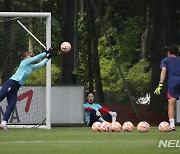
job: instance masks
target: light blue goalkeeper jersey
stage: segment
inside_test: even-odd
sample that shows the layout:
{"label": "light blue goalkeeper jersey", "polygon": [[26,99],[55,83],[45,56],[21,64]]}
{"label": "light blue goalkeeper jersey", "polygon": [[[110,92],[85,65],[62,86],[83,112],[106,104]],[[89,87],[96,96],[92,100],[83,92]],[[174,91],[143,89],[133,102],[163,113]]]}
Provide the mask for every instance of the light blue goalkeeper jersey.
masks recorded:
{"label": "light blue goalkeeper jersey", "polygon": [[100,110],[100,109],[102,106],[100,104],[96,103],[91,103],[93,104],[86,102],[88,103],[83,104],[83,106],[85,118],[86,123],[89,124],[90,120],[90,112],[86,111],[85,109],[89,107],[96,110]]}
{"label": "light blue goalkeeper jersey", "polygon": [[42,53],[41,53],[31,58],[26,59],[22,60],[18,68],[15,73],[10,79],[17,81],[20,85],[23,85],[26,80],[32,71],[33,70],[39,68],[43,66],[48,62],[48,58],[46,58],[40,62],[36,64],[31,64],[34,62],[43,58],[44,56],[45,58],[46,53],[44,52]]}

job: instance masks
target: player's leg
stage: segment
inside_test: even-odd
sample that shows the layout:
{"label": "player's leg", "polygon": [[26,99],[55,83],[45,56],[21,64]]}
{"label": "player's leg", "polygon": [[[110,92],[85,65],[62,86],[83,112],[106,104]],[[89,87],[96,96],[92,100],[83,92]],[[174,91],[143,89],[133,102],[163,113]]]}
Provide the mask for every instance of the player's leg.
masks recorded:
{"label": "player's leg", "polygon": [[0,125],[0,128],[4,130],[7,130],[7,123],[9,119],[12,112],[13,111],[17,101],[17,94],[11,93],[10,96],[9,94],[7,98],[8,104],[6,108],[5,112],[3,116],[3,119]]}
{"label": "player's leg", "polygon": [[97,116],[96,114],[96,110],[92,109],[90,113],[90,121],[89,126],[92,126],[93,123],[97,121],[104,122],[105,121],[101,116]]}
{"label": "player's leg", "polygon": [[0,102],[6,97],[8,93],[11,89],[10,86],[11,86],[11,82],[12,81],[8,80],[2,85],[2,87],[0,91]]}
{"label": "player's leg", "polygon": [[20,86],[16,81],[10,80],[10,83],[12,83],[8,85],[10,85],[8,89],[11,89],[8,91],[7,98],[8,104],[6,108],[5,112],[3,116],[3,119],[0,125],[0,128],[4,130],[7,130],[7,123],[9,119],[12,112],[13,111],[17,101],[17,93],[19,89],[19,85]]}
{"label": "player's leg", "polygon": [[[116,117],[114,116],[112,116],[108,113],[102,118],[106,121],[111,122],[115,122],[116,121]],[[111,111],[116,112],[114,110]]]}
{"label": "player's leg", "polygon": [[172,99],[168,99],[168,116],[170,124],[170,129],[174,129],[175,131],[175,108],[176,98],[170,98]]}
{"label": "player's leg", "polygon": [[168,115],[170,126],[170,130],[175,130],[175,110],[176,100],[179,98],[180,94],[180,83],[178,82],[169,82],[172,84],[168,85],[168,91],[167,95],[168,99]]}

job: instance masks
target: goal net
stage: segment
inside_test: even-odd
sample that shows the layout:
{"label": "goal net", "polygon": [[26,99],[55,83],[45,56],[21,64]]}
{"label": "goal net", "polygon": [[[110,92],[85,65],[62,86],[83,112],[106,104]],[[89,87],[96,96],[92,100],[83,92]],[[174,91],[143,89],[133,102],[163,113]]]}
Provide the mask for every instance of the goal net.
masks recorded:
{"label": "goal net", "polygon": [[[1,85],[8,79],[11,77],[18,67],[21,61],[20,56],[23,51],[31,51],[35,55],[36,55],[43,51],[45,47],[49,48],[51,45],[51,13],[32,13],[0,12],[0,81]],[[41,70],[37,69],[35,74],[29,77],[24,86],[20,87],[18,94],[18,100],[13,112],[8,122],[8,127],[23,128],[46,128],[51,129],[50,115],[51,93],[51,60],[47,64],[45,70],[43,67]],[[5,98],[0,104],[0,119],[1,121],[7,105],[7,101]],[[20,25],[18,21],[20,21]]]}

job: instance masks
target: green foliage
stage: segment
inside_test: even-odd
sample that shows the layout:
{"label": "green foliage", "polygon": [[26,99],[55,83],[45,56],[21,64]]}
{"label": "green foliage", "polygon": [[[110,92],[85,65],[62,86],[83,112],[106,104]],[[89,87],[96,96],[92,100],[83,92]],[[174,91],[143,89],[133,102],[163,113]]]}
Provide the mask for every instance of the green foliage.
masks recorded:
{"label": "green foliage", "polygon": [[[142,18],[134,16],[136,17],[131,17],[122,22],[122,27],[124,27],[123,33],[119,34],[118,29],[120,27],[114,27],[108,23],[108,31],[111,41],[116,58],[120,64],[120,68],[132,94],[136,98],[144,96],[148,91],[148,87],[150,80],[150,72],[144,73],[143,70],[144,68],[148,67],[149,64],[141,59],[140,40],[142,32],[141,26],[143,21]],[[102,81],[104,90],[107,93],[111,93],[112,98],[111,98],[109,103],[125,102],[129,101],[125,87],[116,64],[109,47],[106,39],[103,35],[99,40],[99,47],[100,61]]]}
{"label": "green foliage", "polygon": [[78,72],[77,70],[78,76],[78,83],[82,83],[81,84],[83,83],[85,87],[88,87],[88,78],[87,63],[87,54],[84,53],[86,52],[80,52],[78,57],[78,61],[79,65],[78,66]]}
{"label": "green foliage", "polygon": [[133,95],[136,99],[138,98],[146,95],[146,93],[149,93],[150,79],[151,71],[147,72],[144,71],[145,68],[149,67],[149,63],[142,59],[142,60],[138,61],[140,62],[136,64],[130,69],[129,69],[126,79],[129,85],[129,87]]}
{"label": "green foliage", "polygon": [[[105,59],[101,60],[101,72],[103,83],[104,90],[107,93],[111,94],[111,99],[108,99],[108,101],[111,101],[107,103],[117,103],[121,102],[124,103],[129,102],[129,98],[128,97],[127,92],[125,89],[124,84],[117,68],[116,68],[114,60],[103,60]],[[137,99],[146,95],[146,93],[149,93],[149,89],[150,77],[151,72],[144,72],[144,68],[148,67],[149,65],[146,61],[142,60],[141,59],[138,63],[134,64],[131,68],[127,70],[126,67],[125,68],[123,64],[121,67],[121,69],[125,78],[127,84],[130,90],[133,97]]]}

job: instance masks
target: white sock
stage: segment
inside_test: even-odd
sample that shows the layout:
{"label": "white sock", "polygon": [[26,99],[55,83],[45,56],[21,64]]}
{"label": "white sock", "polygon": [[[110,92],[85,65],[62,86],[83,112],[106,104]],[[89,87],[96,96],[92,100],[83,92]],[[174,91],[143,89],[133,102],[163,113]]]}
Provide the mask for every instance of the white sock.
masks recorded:
{"label": "white sock", "polygon": [[175,127],[175,119],[169,119],[170,127],[171,128]]}
{"label": "white sock", "polygon": [[1,123],[3,126],[7,126],[7,122],[3,120]]}
{"label": "white sock", "polygon": [[114,116],[112,116],[112,122],[116,122],[116,117]]}
{"label": "white sock", "polygon": [[98,120],[101,122],[105,122],[105,121],[101,116]]}

